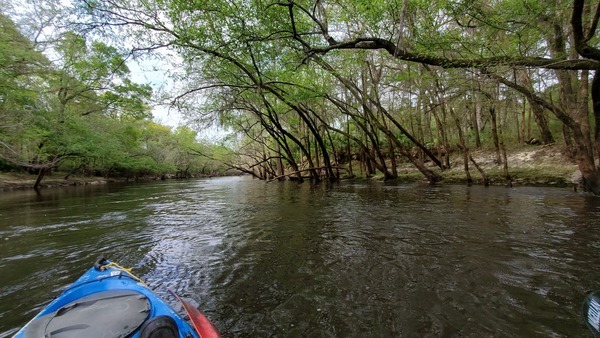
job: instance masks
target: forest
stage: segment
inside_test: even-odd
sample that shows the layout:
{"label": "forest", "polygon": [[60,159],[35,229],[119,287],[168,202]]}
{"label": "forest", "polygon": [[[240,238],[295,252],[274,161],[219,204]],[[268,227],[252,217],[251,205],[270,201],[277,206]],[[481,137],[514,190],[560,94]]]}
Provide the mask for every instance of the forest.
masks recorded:
{"label": "forest", "polygon": [[89,43],[83,36],[72,32],[62,34],[59,40],[51,42],[51,52],[47,55],[40,50],[42,44],[27,38],[8,16],[0,13],[0,82],[0,171],[25,171],[38,175],[34,187],[38,187],[45,175],[54,170],[61,170],[67,177],[77,172],[89,175],[134,178],[142,176],[172,175],[178,177],[189,177],[195,174],[212,175],[222,173],[227,169],[220,161],[206,158],[203,154],[209,153],[224,160],[229,150],[221,146],[206,144],[197,140],[197,132],[185,126],[171,128],[151,121],[153,90],[149,85],[133,83],[124,57],[117,49],[99,41]]}
{"label": "forest", "polygon": [[[441,173],[451,167],[450,156],[459,156],[468,183],[477,175],[487,184],[487,176],[471,153],[482,148],[492,152],[508,178],[506,150],[528,144],[559,144],[580,170],[583,189],[600,195],[599,159],[600,155],[600,51],[596,34],[600,13],[600,4],[582,0],[525,1],[319,0],[182,1],[126,0],[72,0],[3,4],[0,44],[0,165],[2,170],[21,168],[42,174],[54,169],[110,175],[217,173],[233,168],[265,180],[332,181],[354,176],[359,169],[368,176],[381,175],[385,181],[400,178],[398,168],[409,163],[431,184],[442,180]],[[165,92],[156,93],[150,85],[132,82],[126,64],[134,61],[170,65],[162,71],[175,84]],[[166,103],[185,117],[188,125],[172,129],[151,121],[151,110],[157,102]],[[217,145],[198,142],[197,131],[214,125],[230,132],[226,141]]]}

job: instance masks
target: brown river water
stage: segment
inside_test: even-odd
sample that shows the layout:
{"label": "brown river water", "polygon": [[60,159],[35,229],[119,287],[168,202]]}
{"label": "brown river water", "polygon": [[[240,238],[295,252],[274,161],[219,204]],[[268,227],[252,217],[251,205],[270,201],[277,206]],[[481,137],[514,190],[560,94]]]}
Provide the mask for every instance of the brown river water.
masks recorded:
{"label": "brown river water", "polygon": [[0,337],[11,336],[46,304],[87,269],[100,254],[131,268],[172,305],[178,307],[165,290],[171,288],[196,303],[226,337],[587,337],[580,311],[585,291],[600,288],[600,198],[559,188],[522,187],[516,188],[474,186],[368,183],[342,183],[331,186],[292,183],[266,183],[246,178],[225,178],[47,189],[38,194],[32,191],[0,192]]}

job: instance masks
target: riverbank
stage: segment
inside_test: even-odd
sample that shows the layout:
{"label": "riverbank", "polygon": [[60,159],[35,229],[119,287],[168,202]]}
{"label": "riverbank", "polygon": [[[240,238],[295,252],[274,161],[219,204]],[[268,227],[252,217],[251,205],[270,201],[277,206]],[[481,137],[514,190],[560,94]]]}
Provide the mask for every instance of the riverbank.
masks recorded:
{"label": "riverbank", "polygon": [[[510,182],[505,176],[503,165],[496,162],[496,154],[488,151],[474,151],[471,155],[489,178],[492,185],[516,185],[551,186],[576,186],[581,178],[577,165],[566,155],[564,147],[556,145],[529,145],[519,149],[507,151],[508,173],[510,177]],[[466,178],[462,159],[454,159],[451,170],[447,170],[443,174],[445,181],[452,181],[465,182]],[[473,164],[469,163],[471,175],[475,184],[483,184],[483,179]]]}
{"label": "riverbank", "polygon": [[[68,174],[59,172],[51,175],[46,175],[40,185],[41,188],[63,187],[68,186],[87,185],[104,184],[110,182],[125,182],[127,179],[108,179],[103,177],[85,176],[72,175],[65,180],[65,176]],[[32,189],[38,176],[21,172],[2,172],[0,175],[0,191],[6,190],[25,189]]]}
{"label": "riverbank", "polygon": [[[575,186],[580,176],[577,167],[564,153],[563,147],[556,145],[549,145],[545,146],[527,146],[507,152],[508,171],[511,179],[509,184],[516,185],[561,186]],[[72,175],[65,179],[66,173],[57,172],[46,176],[41,184],[41,188],[45,188],[84,185],[103,184],[110,182],[125,182],[133,179],[96,177]],[[472,152],[472,156],[488,177],[491,185],[507,185],[508,182],[504,175],[503,166],[497,163],[495,152],[488,150],[478,150]],[[25,173],[5,172],[0,174],[0,190],[29,189],[33,187],[37,176]],[[465,183],[467,180],[460,154],[456,154],[450,158],[452,168],[439,173],[445,183]],[[408,182],[424,180],[422,175],[412,164],[403,164],[398,167],[399,180]],[[469,162],[471,176],[475,184],[483,184],[483,179],[475,167]],[[142,177],[136,181],[148,181],[162,179],[159,177]],[[381,179],[382,175],[377,175],[371,179]],[[359,171],[355,168],[355,174],[359,176]],[[437,172],[437,168],[431,168]]]}
{"label": "riverbank", "polygon": [[[542,186],[575,187],[580,179],[580,174],[576,164],[565,155],[564,147],[557,145],[528,145],[518,149],[507,150],[507,159],[510,182],[505,176],[503,166],[497,162],[495,150],[476,150],[471,152],[472,157],[488,177],[490,185],[517,185]],[[467,178],[464,168],[462,154],[452,154],[450,162],[452,168],[442,171],[431,162],[425,163],[429,168],[440,174],[443,183],[467,183]],[[398,180],[404,182],[425,181],[424,177],[411,163],[403,163],[398,166]],[[469,161],[469,172],[474,184],[483,184],[483,178],[473,163]],[[376,180],[383,180],[383,175],[379,174],[370,178]],[[360,179],[360,172],[355,169],[356,179]]]}
{"label": "riverbank", "polygon": [[[176,179],[176,175],[164,175],[160,176],[154,175],[144,176],[132,178],[118,177],[106,177],[92,176],[72,175],[62,172],[56,172],[46,175],[40,184],[40,189],[59,187],[77,186],[86,185],[93,185],[120,182],[122,183],[129,182],[145,182],[172,179]],[[0,172],[0,191],[13,190],[32,189],[38,176],[22,172]],[[209,175],[197,175],[192,178],[213,177]],[[231,171],[226,175],[239,175],[239,173]]]}

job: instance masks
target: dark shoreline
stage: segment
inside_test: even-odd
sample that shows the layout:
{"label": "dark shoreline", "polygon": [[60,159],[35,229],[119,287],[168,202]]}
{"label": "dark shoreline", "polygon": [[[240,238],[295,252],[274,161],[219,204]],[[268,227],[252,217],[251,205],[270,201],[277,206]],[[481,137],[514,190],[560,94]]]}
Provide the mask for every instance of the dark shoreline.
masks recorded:
{"label": "dark shoreline", "polygon": [[[47,176],[40,184],[40,189],[44,189],[62,187],[90,185],[96,185],[112,183],[121,183],[144,182],[175,179],[187,179],[185,178],[176,178],[175,175],[169,176],[145,176],[133,178],[119,177],[109,177],[83,176],[73,176],[67,179],[60,173],[56,173],[51,176]],[[33,189],[34,184],[37,176],[24,173],[17,173],[5,172],[0,174],[0,191],[9,191]],[[189,178],[202,178],[211,176],[204,176],[199,175]]]}
{"label": "dark shoreline", "polygon": [[[576,190],[581,176],[575,164],[563,154],[562,147],[555,145],[547,146],[529,146],[513,150],[508,157],[508,169],[510,180],[506,179],[502,166],[498,164],[492,151],[488,150],[473,151],[473,155],[488,177],[490,186],[534,186],[569,187]],[[70,175],[65,172],[54,172],[45,177],[40,185],[41,189],[61,187],[115,183],[147,182],[161,180],[182,179],[173,174],[151,175],[132,177],[100,177],[77,175]],[[32,189],[38,175],[23,172],[0,172],[0,191]],[[467,178],[461,158],[455,155],[451,160],[451,168],[443,171],[435,167],[430,167],[442,176],[442,181],[438,184],[468,184]],[[392,181],[400,183],[427,182],[422,174],[411,164],[403,163],[397,167],[398,178]],[[379,173],[367,178],[360,169],[360,163],[353,163],[354,172],[355,176],[351,178],[342,176],[341,181],[353,180],[358,181],[380,181],[384,179],[383,175]],[[483,179],[479,173],[474,167],[470,166],[470,175],[473,181],[473,185],[483,185]],[[242,175],[240,171],[231,171],[219,176]],[[188,178],[207,178],[213,176],[198,174]]]}
{"label": "dark shoreline", "polygon": [[[506,180],[503,176],[496,173],[489,173],[489,186],[525,186],[558,187],[562,188],[571,187],[577,191],[577,184],[572,178],[558,172],[554,175],[549,176],[547,172],[532,170],[528,171],[526,176],[519,172],[519,168],[515,168],[510,181]],[[187,178],[178,178],[174,176],[146,176],[134,178],[79,176],[74,176],[67,179],[61,178],[60,172],[55,175],[45,178],[40,185],[40,189],[47,189],[61,187],[107,184],[112,183],[125,183],[146,182],[175,179],[180,180],[216,177],[207,175],[198,175]],[[0,192],[34,189],[32,188],[37,176],[20,173],[0,173]],[[443,180],[436,184],[469,184],[463,172],[455,169],[442,172]],[[398,178],[389,182],[406,183],[423,182],[427,183],[419,173],[407,171],[399,174]],[[378,181],[384,178],[377,175],[369,178],[357,176],[352,178],[342,177],[340,181]],[[472,185],[483,185],[483,179],[475,173],[471,173],[473,181]]]}

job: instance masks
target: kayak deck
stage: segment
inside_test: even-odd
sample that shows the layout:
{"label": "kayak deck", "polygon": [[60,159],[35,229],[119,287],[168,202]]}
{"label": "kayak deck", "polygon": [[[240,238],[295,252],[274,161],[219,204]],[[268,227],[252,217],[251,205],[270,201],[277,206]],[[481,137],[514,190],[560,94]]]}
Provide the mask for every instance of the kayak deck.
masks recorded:
{"label": "kayak deck", "polygon": [[[136,331],[149,317],[151,306],[149,300],[141,293],[130,290],[110,290],[96,293],[86,296],[60,307],[58,310],[36,318],[30,322],[24,333],[24,338],[51,337],[98,337],[102,336],[119,337],[126,337]],[[88,320],[91,318],[100,318],[103,320]]]}
{"label": "kayak deck", "polygon": [[19,338],[47,337],[60,338],[83,337],[87,338],[104,337],[123,337],[142,338],[153,330],[167,331],[170,337],[191,338],[200,337],[189,324],[172,308],[147,287],[142,281],[127,270],[104,259],[101,264],[96,264],[79,278],[18,332],[14,337]]}

